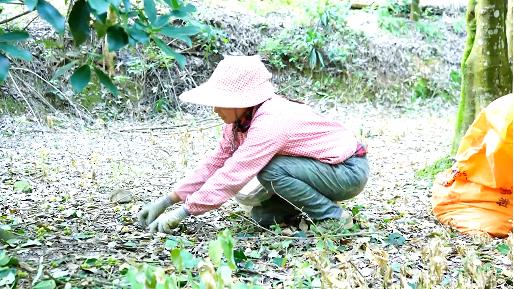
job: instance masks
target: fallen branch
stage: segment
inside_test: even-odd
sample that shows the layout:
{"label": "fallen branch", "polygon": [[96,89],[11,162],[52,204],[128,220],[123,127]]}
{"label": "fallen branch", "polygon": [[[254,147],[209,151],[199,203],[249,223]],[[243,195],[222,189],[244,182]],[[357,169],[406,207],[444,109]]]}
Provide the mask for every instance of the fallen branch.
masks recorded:
{"label": "fallen branch", "polygon": [[28,14],[34,11],[26,11],[22,13],[14,16],[10,18],[0,21],[0,25],[7,23],[16,19],[23,16]]}
{"label": "fallen branch", "polygon": [[35,113],[27,99],[26,99],[24,95],[21,91],[16,82],[14,79],[13,75],[9,72],[10,78],[19,94],[25,102],[27,105],[30,111],[33,115],[34,116],[37,123],[41,126],[41,124],[39,121],[38,117]]}

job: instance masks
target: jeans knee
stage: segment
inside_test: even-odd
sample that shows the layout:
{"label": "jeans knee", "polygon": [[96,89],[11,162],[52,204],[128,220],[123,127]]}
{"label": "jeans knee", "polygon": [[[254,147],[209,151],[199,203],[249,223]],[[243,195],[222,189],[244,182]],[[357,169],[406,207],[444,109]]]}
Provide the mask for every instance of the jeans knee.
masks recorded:
{"label": "jeans knee", "polygon": [[257,174],[257,178],[262,185],[265,186],[270,183],[279,179],[280,179],[281,176],[285,174],[281,164],[282,162],[282,157],[278,156],[280,157],[275,157]]}

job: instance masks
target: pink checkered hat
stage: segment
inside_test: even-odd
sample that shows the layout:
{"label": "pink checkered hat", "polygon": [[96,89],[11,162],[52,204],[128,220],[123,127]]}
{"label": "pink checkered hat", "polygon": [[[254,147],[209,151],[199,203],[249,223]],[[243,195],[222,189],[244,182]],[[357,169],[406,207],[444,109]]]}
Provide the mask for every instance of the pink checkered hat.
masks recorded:
{"label": "pink checkered hat", "polygon": [[275,95],[273,86],[270,80],[271,74],[262,62],[259,56],[226,56],[217,66],[208,81],[195,88],[185,92],[179,96],[181,100],[187,102],[204,105],[227,108],[238,108],[251,107],[261,103],[269,99]]}

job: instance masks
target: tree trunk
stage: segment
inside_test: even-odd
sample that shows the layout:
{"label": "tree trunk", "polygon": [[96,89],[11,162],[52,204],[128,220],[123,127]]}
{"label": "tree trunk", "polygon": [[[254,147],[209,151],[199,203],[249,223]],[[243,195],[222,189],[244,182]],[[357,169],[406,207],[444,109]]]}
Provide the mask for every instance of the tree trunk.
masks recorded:
{"label": "tree trunk", "polygon": [[509,60],[512,65],[513,61],[513,48],[514,50],[513,43],[513,27],[514,23],[513,22],[514,4],[514,0],[508,0],[507,24],[506,26],[508,53]]}
{"label": "tree trunk", "polygon": [[411,3],[410,19],[414,21],[418,21],[421,14],[421,12],[419,4],[419,0],[412,0]]}
{"label": "tree trunk", "polygon": [[478,112],[493,100],[512,91],[512,71],[508,59],[506,28],[507,4],[505,0],[469,0],[466,14],[467,32],[467,41],[461,65],[462,78],[461,91],[461,98],[457,118],[456,129],[452,147],[452,155],[456,152],[461,139]]}

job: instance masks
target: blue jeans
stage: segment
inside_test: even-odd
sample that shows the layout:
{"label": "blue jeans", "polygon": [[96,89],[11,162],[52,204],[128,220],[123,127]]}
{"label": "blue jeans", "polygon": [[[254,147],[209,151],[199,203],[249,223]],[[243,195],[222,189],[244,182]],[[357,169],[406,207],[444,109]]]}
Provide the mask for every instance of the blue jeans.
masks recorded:
{"label": "blue jeans", "polygon": [[261,206],[253,207],[251,213],[251,217],[260,224],[265,226],[286,221],[304,212],[313,220],[338,219],[342,213],[342,208],[335,202],[346,200],[354,197],[362,191],[367,181],[369,172],[367,157],[352,157],[337,165],[326,164],[314,159],[288,156],[275,156],[257,175],[258,180],[269,192],[274,193],[270,199],[262,202]]}

